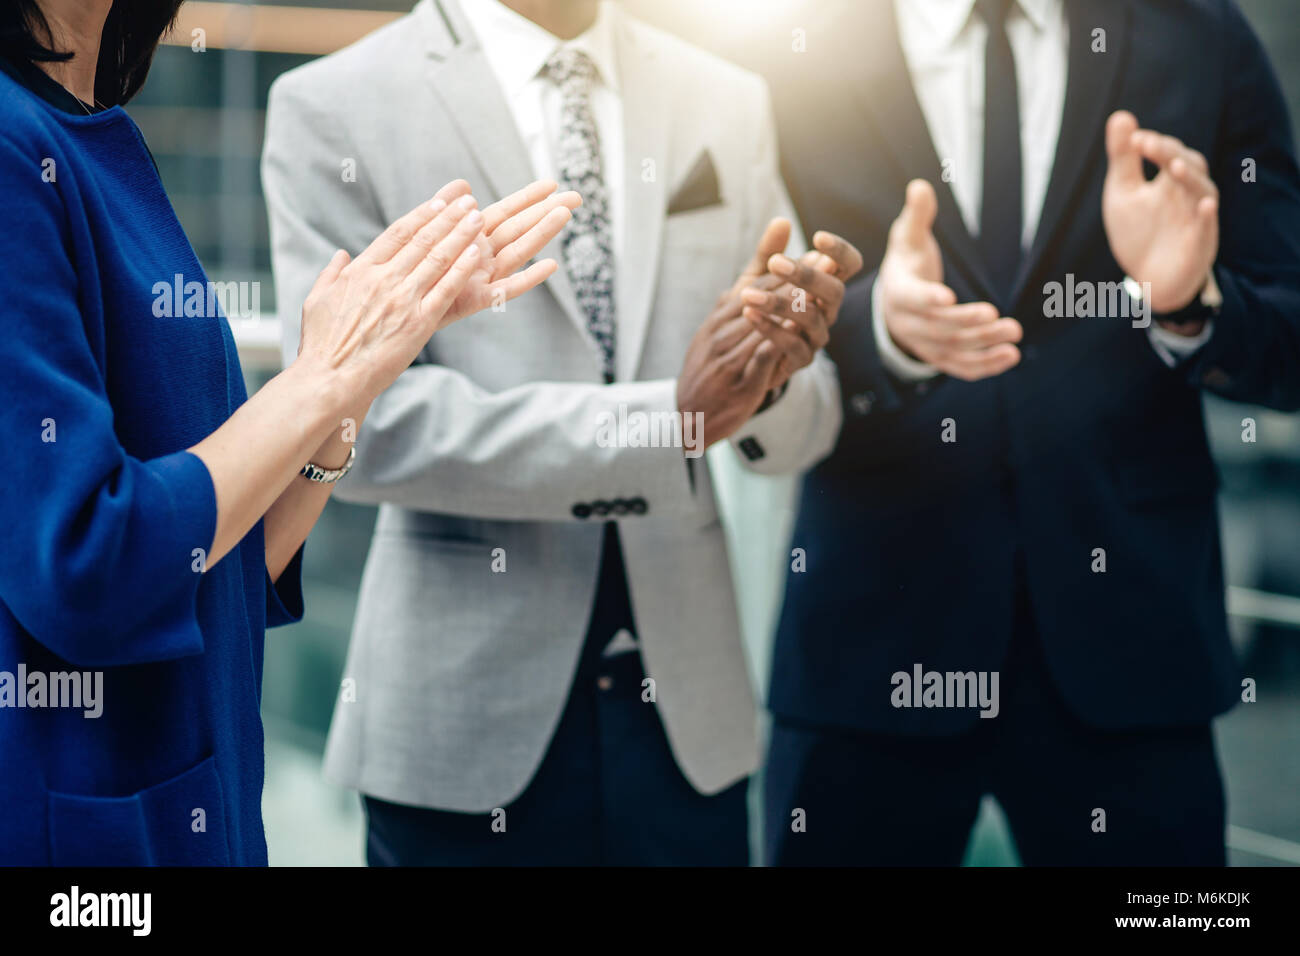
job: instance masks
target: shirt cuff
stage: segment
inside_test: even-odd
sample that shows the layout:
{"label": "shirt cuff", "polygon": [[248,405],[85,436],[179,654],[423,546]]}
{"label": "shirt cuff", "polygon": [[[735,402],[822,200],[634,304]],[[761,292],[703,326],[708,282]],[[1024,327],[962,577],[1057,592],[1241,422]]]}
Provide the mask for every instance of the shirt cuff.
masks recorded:
{"label": "shirt cuff", "polygon": [[759,408],[755,411],[754,416],[755,417],[765,412],[778,402],[786,392],[789,386],[789,378],[778,388],[773,390],[769,390]]}
{"label": "shirt cuff", "polygon": [[871,301],[873,332],[876,347],[885,369],[896,377],[906,382],[917,382],[931,378],[939,374],[939,370],[933,366],[907,356],[897,344],[892,340],[883,317],[880,282],[878,278],[873,284]]}
{"label": "shirt cuff", "polygon": [[[1147,326],[1149,340],[1153,348],[1164,363],[1171,368],[1178,366],[1209,341],[1214,331],[1214,319],[1208,319],[1197,336],[1185,336],[1165,329],[1155,320]],[[1215,315],[1222,306],[1223,298],[1212,267],[1199,298],[1201,305]],[[1133,280],[1126,278],[1126,284]]]}
{"label": "shirt cuff", "polygon": [[1163,362],[1172,368],[1180,364],[1203,346],[1212,336],[1214,329],[1214,322],[1208,319],[1197,336],[1186,336],[1175,333],[1161,327],[1158,322],[1153,321],[1147,329],[1149,341]]}

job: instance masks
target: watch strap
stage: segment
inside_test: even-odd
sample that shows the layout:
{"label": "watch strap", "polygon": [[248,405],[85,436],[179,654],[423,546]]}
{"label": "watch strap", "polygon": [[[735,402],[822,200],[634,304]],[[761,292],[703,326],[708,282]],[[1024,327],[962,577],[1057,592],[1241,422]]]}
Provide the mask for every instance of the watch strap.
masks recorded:
{"label": "watch strap", "polygon": [[298,473],[312,482],[330,484],[336,482],[349,472],[353,465],[356,456],[355,445],[350,447],[348,458],[342,467],[335,469],[326,469],[311,462],[306,463]]}

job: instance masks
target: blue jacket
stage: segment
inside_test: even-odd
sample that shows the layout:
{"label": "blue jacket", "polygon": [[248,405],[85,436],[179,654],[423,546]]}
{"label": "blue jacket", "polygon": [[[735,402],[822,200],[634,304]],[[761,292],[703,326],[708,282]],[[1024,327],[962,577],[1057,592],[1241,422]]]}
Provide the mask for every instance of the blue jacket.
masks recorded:
{"label": "blue jacket", "polygon": [[0,516],[0,864],[266,864],[260,809],[264,751],[259,709],[264,629],[301,616],[300,554],[274,588],[266,576],[262,525],[213,568],[201,573],[217,520],[213,485],[203,462],[184,450],[215,431],[247,397],[227,320],[209,299],[207,279],[175,216],[138,129],[120,107],[91,116],[66,115],[0,74],[0,437],[4,449]]}

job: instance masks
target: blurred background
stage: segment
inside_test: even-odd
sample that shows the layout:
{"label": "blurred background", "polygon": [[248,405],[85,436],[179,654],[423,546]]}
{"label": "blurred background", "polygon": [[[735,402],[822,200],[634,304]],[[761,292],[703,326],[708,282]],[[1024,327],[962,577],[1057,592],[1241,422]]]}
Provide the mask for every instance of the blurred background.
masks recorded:
{"label": "blurred background", "polygon": [[[268,87],[279,73],[336,49],[408,11],[415,0],[327,0],[293,3],[189,2],[130,112],[143,130],[182,223],[212,281],[260,281],[262,315],[233,323],[251,393],[279,369],[279,333],[258,167]],[[1220,505],[1235,643],[1246,674],[1258,681],[1258,701],[1239,706],[1215,725],[1228,789],[1230,863],[1237,865],[1300,865],[1300,418],[1206,399],[1207,412],[1223,483]],[[264,804],[272,865],[362,864],[363,822],[357,797],[326,784],[319,770],[325,735],[339,686],[358,585],[374,518],[374,510],[332,502],[307,545],[304,567],[307,616],[302,624],[268,633],[263,703],[267,729],[267,779]],[[785,0],[622,0],[632,13],[731,59],[753,66],[765,54],[758,37],[789,37],[795,5]],[[746,636],[757,686],[766,687],[767,623],[779,594],[779,575],[733,535]],[[1294,118],[1300,116],[1300,21],[1295,0],[1237,0],[1260,34],[1284,85]],[[1015,865],[1016,854],[997,806],[989,800],[972,837],[966,860],[971,865]],[[787,489],[776,487],[763,498],[738,487],[732,517],[748,508],[782,507]],[[1256,419],[1258,442],[1242,442],[1242,418]]]}

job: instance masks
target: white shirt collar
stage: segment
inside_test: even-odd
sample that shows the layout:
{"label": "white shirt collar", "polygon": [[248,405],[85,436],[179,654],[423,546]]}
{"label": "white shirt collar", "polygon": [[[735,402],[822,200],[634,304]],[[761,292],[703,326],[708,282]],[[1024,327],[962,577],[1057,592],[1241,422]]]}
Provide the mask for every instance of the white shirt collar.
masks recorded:
{"label": "white shirt collar", "polygon": [[1049,18],[1060,9],[1062,0],[1018,0],[1022,12],[1037,30],[1041,31],[1049,25]]}
{"label": "white shirt collar", "polygon": [[[903,0],[911,12],[924,21],[936,47],[947,47],[954,43],[974,15],[976,0]],[[1048,25],[1050,16],[1061,7],[1063,0],[1016,0],[1019,10],[1036,29],[1041,31]]]}
{"label": "white shirt collar", "polygon": [[463,11],[477,36],[491,68],[501,83],[507,97],[512,98],[537,77],[553,54],[562,47],[582,50],[590,57],[603,84],[615,93],[619,92],[619,84],[614,37],[614,19],[607,0],[599,4],[595,22],[587,31],[570,41],[564,41],[496,0],[460,0]]}

